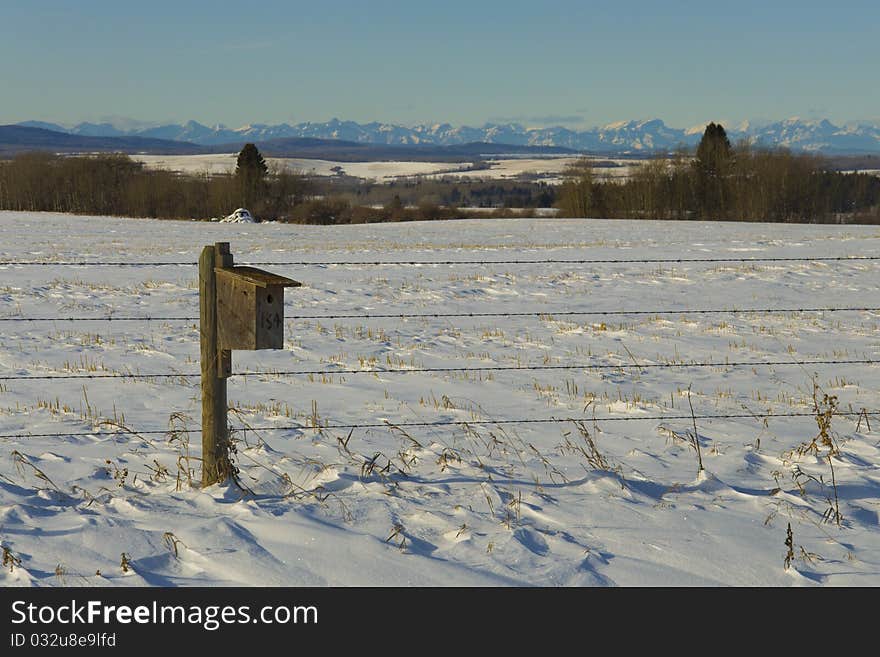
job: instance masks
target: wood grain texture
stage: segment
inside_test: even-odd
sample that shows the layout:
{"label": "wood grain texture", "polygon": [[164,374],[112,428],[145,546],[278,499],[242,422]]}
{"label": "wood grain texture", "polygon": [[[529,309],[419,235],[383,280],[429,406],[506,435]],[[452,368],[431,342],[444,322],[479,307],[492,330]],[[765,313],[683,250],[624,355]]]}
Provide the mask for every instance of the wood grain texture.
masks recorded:
{"label": "wood grain texture", "polygon": [[249,350],[283,348],[284,311],[284,287],[300,286],[298,282],[253,268],[234,267],[229,269],[215,268],[217,276],[217,301],[219,348]]}
{"label": "wood grain texture", "polygon": [[300,287],[301,283],[292,279],[270,272],[252,267],[244,266],[236,266],[234,267],[215,267],[215,273],[222,278],[234,278],[244,280],[260,287],[276,286],[289,287]]}
{"label": "wood grain texture", "polygon": [[202,485],[206,486],[226,480],[231,471],[227,450],[227,392],[226,379],[220,377],[220,352],[218,344],[217,317],[217,291],[215,267],[219,263],[232,265],[228,242],[204,247],[199,260],[200,312],[201,383],[202,401]]}

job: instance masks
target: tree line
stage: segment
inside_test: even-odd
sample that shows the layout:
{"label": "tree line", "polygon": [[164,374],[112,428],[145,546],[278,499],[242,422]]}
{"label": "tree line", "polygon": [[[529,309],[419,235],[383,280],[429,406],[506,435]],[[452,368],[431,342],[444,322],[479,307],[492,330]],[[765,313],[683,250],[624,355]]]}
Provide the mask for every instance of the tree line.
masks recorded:
{"label": "tree line", "polygon": [[354,205],[387,206],[397,198],[408,207],[430,204],[447,207],[468,208],[549,208],[556,202],[556,186],[545,182],[509,180],[464,179],[450,176],[404,178],[385,182],[376,182],[345,179],[331,181],[333,186],[326,192],[344,198]]}
{"label": "tree line", "polygon": [[231,175],[184,175],[162,170],[150,170],[123,154],[105,154],[90,156],[63,156],[40,152],[20,154],[11,160],[0,163],[0,209],[22,211],[47,211],[85,214],[135,216],[174,219],[185,218],[206,219],[225,216],[238,207],[247,207],[264,218],[278,218],[293,206],[305,201],[310,189],[304,177],[282,169],[270,175],[263,159],[249,160],[253,153],[244,148],[235,173]]}
{"label": "tree line", "polygon": [[[241,149],[234,174],[188,175],[149,169],[125,155],[65,156],[28,152],[0,164],[0,209],[22,211],[50,211],[86,214],[203,219],[225,216],[238,207],[246,207],[259,219],[301,223],[332,224],[445,219],[492,216],[501,217],[530,216],[537,207],[556,207],[562,217],[677,219],[880,223],[880,178],[872,175],[837,172],[820,156],[756,147],[746,142],[731,145],[721,124],[709,124],[695,152],[680,150],[671,157],[655,158],[638,167],[626,181],[597,179],[586,157],[571,165],[561,186],[538,182],[437,179],[415,179],[382,184],[344,178],[314,179],[282,168],[272,172],[253,143]],[[463,208],[495,208],[490,213]]]}
{"label": "tree line", "polygon": [[880,224],[880,178],[874,175],[833,171],[825,159],[813,154],[793,153],[785,149],[757,147],[745,141],[732,146],[722,125],[712,123],[707,126],[695,154],[681,149],[670,158],[654,159],[639,167],[627,181],[619,182],[597,180],[587,159],[582,159],[571,166],[559,191],[557,206],[563,216],[609,218],[688,219],[784,222],[821,222],[854,221]]}
{"label": "tree line", "polygon": [[[317,224],[333,224],[447,219],[489,216],[529,216],[528,210],[509,209],[503,206],[531,207],[548,206],[554,201],[553,188],[547,185],[476,181],[459,186],[447,181],[420,180],[387,185],[331,179],[311,178],[284,168],[271,171],[256,147],[249,143],[239,153],[234,174],[192,175],[151,169],[123,154],[102,154],[90,156],[64,156],[41,152],[21,154],[6,162],[0,161],[0,210],[45,211],[85,214],[134,216],[170,219],[207,219],[226,216],[237,207],[244,207],[261,220]],[[490,213],[460,210],[462,204],[491,208]]]}

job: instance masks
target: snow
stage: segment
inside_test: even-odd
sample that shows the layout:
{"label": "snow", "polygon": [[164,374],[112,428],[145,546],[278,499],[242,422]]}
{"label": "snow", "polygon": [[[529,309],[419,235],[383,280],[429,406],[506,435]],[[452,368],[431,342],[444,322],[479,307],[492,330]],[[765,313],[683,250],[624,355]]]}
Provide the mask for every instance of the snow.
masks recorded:
{"label": "snow", "polygon": [[220,220],[221,223],[242,223],[251,224],[256,223],[256,221],[248,210],[244,208],[237,208],[234,212]]}
{"label": "snow", "polygon": [[[874,364],[796,366],[802,360],[879,358],[878,312],[554,317],[559,311],[844,306],[877,306],[875,261],[834,262],[403,266],[264,266],[305,284],[286,293],[286,314],[535,311],[542,317],[307,320],[287,321],[283,351],[234,352],[233,371],[383,369],[561,364],[609,364],[791,360],[794,366],[486,372],[233,377],[228,383],[232,425],[293,429],[235,432],[243,492],[233,485],[198,488],[187,477],[198,469],[200,434],[132,434],[106,422],[113,419],[136,432],[199,425],[198,377],[163,380],[0,380],[0,435],[54,433],[71,435],[0,438],[0,544],[22,563],[0,571],[0,585],[46,586],[331,585],[879,585],[880,581],[880,418],[833,417],[841,455],[832,462],[843,525],[823,520],[833,494],[827,459],[792,452],[818,432],[811,417],[698,419],[704,473],[685,439],[692,420],[639,418],[688,415],[689,386],[696,415],[810,412],[813,378],[847,410],[880,410],[880,376]],[[878,227],[534,219],[333,226],[250,225],[0,212],[0,260],[196,261],[202,245],[229,240],[236,262],[308,260],[491,260],[878,255]],[[198,372],[199,342],[196,322],[0,322],[0,376],[117,372]],[[33,267],[0,265],[0,317],[199,315],[195,267]],[[337,424],[467,421],[467,427],[334,430],[309,428],[314,420]],[[500,419],[592,417],[584,426],[608,467],[597,467],[575,423],[498,425]],[[792,527],[795,555],[790,569],[783,568],[787,524]],[[132,559],[129,573],[119,567],[123,551]]]}
{"label": "snow", "polygon": [[[581,158],[575,157],[548,157],[546,158],[526,158],[492,159],[485,161],[489,168],[434,175],[427,177],[452,177],[466,179],[509,179],[513,180],[530,175],[536,175],[549,184],[559,184],[563,183],[565,170]],[[604,179],[623,179],[631,175],[636,166],[642,162],[641,160],[613,160],[598,158],[594,167],[594,176]],[[610,162],[615,166],[602,166],[606,162]]]}
{"label": "snow", "polygon": [[[268,165],[320,176],[335,176],[340,168],[347,175],[367,180],[386,182],[415,176],[490,179],[514,179],[526,174],[539,174],[547,177],[547,181],[553,184],[560,183],[566,166],[578,159],[573,157],[555,157],[535,158],[513,157],[486,160],[489,169],[469,170],[473,163],[469,161],[453,162],[421,162],[401,161],[345,162],[316,159],[292,158],[267,158]],[[131,157],[151,168],[170,170],[194,174],[204,173],[213,174],[230,173],[234,171],[237,154],[187,155],[175,156],[138,154]],[[624,177],[630,175],[632,167],[638,164],[639,160],[611,160],[599,158],[602,162],[610,161],[619,166],[608,167],[596,166],[597,175],[609,178]]]}
{"label": "snow", "polygon": [[[381,161],[377,162],[344,162],[316,159],[292,158],[265,158],[269,166],[276,166],[319,176],[332,176],[337,175],[336,167],[341,167],[345,174],[359,178],[386,181],[396,178],[447,171],[451,171],[470,166],[471,162],[461,163],[412,162]],[[196,155],[173,156],[137,154],[131,157],[143,163],[149,168],[164,169],[188,173],[208,173],[212,174],[229,173],[234,172],[237,154],[226,154]]]}

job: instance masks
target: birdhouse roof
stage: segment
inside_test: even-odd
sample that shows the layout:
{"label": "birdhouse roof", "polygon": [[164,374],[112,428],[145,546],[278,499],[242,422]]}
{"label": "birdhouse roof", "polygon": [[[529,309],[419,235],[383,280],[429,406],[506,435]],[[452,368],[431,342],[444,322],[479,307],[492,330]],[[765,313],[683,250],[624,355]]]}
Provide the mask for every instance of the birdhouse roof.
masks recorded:
{"label": "birdhouse roof", "polygon": [[219,268],[215,268],[215,273],[219,276],[224,276],[231,277],[248,282],[259,287],[279,286],[284,287],[300,287],[301,283],[292,279],[256,268],[245,266],[234,266],[236,267]]}

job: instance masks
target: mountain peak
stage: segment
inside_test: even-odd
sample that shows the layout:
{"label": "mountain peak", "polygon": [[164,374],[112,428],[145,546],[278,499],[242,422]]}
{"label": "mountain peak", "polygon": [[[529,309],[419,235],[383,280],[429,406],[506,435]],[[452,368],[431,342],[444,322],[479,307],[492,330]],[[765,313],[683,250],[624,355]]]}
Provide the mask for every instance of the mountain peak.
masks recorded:
{"label": "mountain peak", "polygon": [[[208,127],[192,119],[181,125],[172,124],[160,125],[121,119],[99,123],[84,122],[70,128],[57,124],[35,121],[24,122],[19,125],[87,136],[132,136],[197,143],[205,146],[239,144],[245,140],[257,143],[286,138],[334,139],[353,142],[389,145],[409,145],[416,144],[449,146],[470,143],[483,143],[566,148],[574,150],[611,153],[669,151],[682,145],[693,146],[698,143],[708,122],[683,129],[669,127],[659,118],[620,121],[587,130],[574,130],[560,126],[546,127],[526,127],[518,123],[486,123],[481,127],[456,126],[443,122],[411,126],[375,121],[363,124],[334,117],[325,122],[283,123],[279,124],[249,123],[233,130],[221,124]],[[774,123],[766,121],[734,123],[722,121],[732,140],[746,138],[767,145],[779,145],[801,150],[844,152],[880,152],[880,126],[864,122],[837,127],[827,119],[805,120],[799,117],[791,117]]]}
{"label": "mountain peak", "polygon": [[665,128],[666,126],[662,119],[655,118],[642,121],[637,124],[637,127],[645,129]]}

